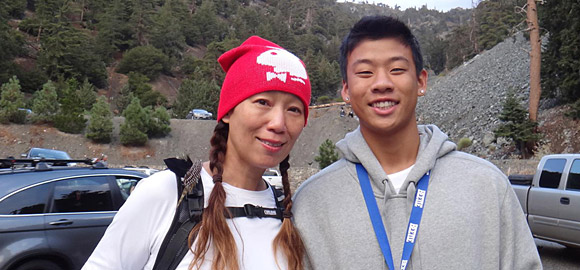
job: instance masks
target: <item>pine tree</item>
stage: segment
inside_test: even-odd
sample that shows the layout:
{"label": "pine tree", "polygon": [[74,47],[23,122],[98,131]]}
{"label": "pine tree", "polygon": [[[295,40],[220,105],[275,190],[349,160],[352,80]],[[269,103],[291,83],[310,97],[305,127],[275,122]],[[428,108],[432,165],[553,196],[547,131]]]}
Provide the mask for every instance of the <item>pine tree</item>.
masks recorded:
{"label": "pine tree", "polygon": [[504,137],[512,139],[517,149],[521,152],[523,157],[526,158],[530,156],[533,152],[533,145],[541,138],[540,134],[534,132],[538,124],[529,120],[527,116],[527,112],[516,97],[512,91],[509,91],[505,101],[503,104],[503,108],[498,118],[503,121],[494,132],[497,137]]}
{"label": "pine tree", "polygon": [[149,32],[149,27],[151,24],[152,17],[155,12],[155,0],[131,0],[132,7],[132,11],[130,19],[130,24],[134,33],[138,45],[143,46],[148,44]]}
{"label": "pine tree", "polygon": [[319,150],[319,155],[315,157],[315,161],[319,163],[319,169],[323,169],[339,159],[339,155],[338,154],[335,150],[336,148],[334,144],[330,139],[327,139],[320,145]]}
{"label": "pine tree", "polygon": [[[154,111],[148,110],[151,112],[151,116],[149,118],[148,132],[147,133],[149,137],[163,137],[171,132],[170,123],[170,116],[165,107],[161,106]],[[150,106],[146,108],[151,108]]]}
{"label": "pine tree", "polygon": [[185,117],[189,111],[195,108],[204,109],[215,114],[216,112],[219,99],[219,93],[220,89],[215,81],[199,80],[194,80],[186,79],[180,86],[176,103],[174,107],[174,113],[180,118],[185,118]]}
{"label": "pine tree", "polygon": [[136,47],[126,52],[118,67],[118,72],[126,74],[132,71],[140,73],[146,76],[150,79],[155,79],[162,72],[169,71],[169,58],[160,50],[152,46],[139,46],[141,47]]}
{"label": "pine tree", "polygon": [[118,0],[114,1],[104,9],[106,11],[101,15],[97,25],[98,33],[96,39],[96,45],[98,53],[105,59],[111,60],[110,58],[115,52],[127,50],[135,44],[134,33],[129,23],[130,15],[132,11],[130,0]]}
{"label": "pine tree", "polygon": [[112,113],[107,102],[106,97],[100,96],[95,104],[92,108],[90,112],[90,121],[87,127],[87,131],[86,136],[87,138],[99,143],[110,143],[113,129]]}
{"label": "pine tree", "polygon": [[86,120],[84,117],[84,109],[82,106],[81,98],[78,95],[76,90],[72,87],[67,87],[62,91],[64,91],[63,95],[61,99],[61,107],[59,113],[55,115],[54,120],[54,126],[61,131],[68,133],[76,134],[81,133],[84,129],[86,124]]}
{"label": "pine tree", "polygon": [[26,119],[26,111],[20,110],[18,109],[24,107],[24,95],[21,91],[20,81],[14,76],[6,83],[1,86],[0,111],[0,123],[6,124],[10,122],[17,123],[24,123]]}
{"label": "pine tree", "polygon": [[578,49],[580,46],[580,16],[577,15],[580,11],[580,2],[576,0],[562,0],[560,1],[544,1],[538,8],[540,24],[541,28],[549,33],[549,40],[547,46],[542,51],[542,88],[548,96],[555,97],[565,103],[573,103],[580,100],[580,50]]}
{"label": "pine tree", "polygon": [[41,90],[35,93],[35,97],[33,101],[32,110],[34,113],[32,120],[37,123],[52,123],[54,116],[58,113],[59,107],[58,98],[56,90],[56,87],[52,81],[48,81],[48,82],[44,84]]}
{"label": "pine tree", "polygon": [[151,33],[151,45],[161,50],[166,55],[175,59],[182,59],[182,51],[185,46],[185,37],[182,30],[182,26],[187,17],[185,4],[180,0],[167,0],[165,4],[154,18]]}
{"label": "pine tree", "polygon": [[148,136],[147,138],[148,124],[149,120],[146,111],[141,107],[140,102],[138,98],[134,98],[131,102],[127,107],[123,113],[125,119],[124,123],[120,126],[120,140],[123,145],[128,145],[141,146],[147,143]]}
{"label": "pine tree", "polygon": [[86,111],[90,111],[92,107],[95,103],[97,99],[97,95],[95,87],[86,79],[85,79],[83,83],[81,85],[79,89],[77,94],[81,99],[82,106]]}

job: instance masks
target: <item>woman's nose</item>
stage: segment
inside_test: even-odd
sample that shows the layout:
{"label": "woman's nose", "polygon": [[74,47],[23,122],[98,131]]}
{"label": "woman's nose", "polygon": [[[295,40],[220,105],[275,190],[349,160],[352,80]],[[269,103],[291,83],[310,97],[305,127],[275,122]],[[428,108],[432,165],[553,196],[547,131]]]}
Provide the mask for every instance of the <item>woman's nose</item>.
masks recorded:
{"label": "woman's nose", "polygon": [[285,111],[279,108],[274,108],[269,114],[268,129],[271,130],[276,133],[281,133],[286,131],[286,118]]}

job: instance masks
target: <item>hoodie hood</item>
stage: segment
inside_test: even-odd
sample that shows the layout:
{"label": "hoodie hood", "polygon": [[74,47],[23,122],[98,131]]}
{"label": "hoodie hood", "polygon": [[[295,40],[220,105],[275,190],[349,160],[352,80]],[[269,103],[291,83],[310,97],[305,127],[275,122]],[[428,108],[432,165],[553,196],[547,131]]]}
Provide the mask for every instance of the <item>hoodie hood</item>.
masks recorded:
{"label": "hoodie hood", "polygon": [[[413,168],[401,188],[402,191],[406,190],[411,182],[415,183],[427,172],[434,167],[436,160],[441,157],[456,149],[456,145],[452,142],[448,140],[448,136],[444,133],[435,125],[418,125],[418,129],[420,136],[420,144],[417,159]],[[357,129],[347,134],[344,138],[335,144],[345,159],[353,163],[361,163],[367,170],[373,186],[373,190],[378,191],[381,195],[386,193],[383,182],[387,179],[387,175],[377,159],[366,142],[360,130],[360,125]]]}

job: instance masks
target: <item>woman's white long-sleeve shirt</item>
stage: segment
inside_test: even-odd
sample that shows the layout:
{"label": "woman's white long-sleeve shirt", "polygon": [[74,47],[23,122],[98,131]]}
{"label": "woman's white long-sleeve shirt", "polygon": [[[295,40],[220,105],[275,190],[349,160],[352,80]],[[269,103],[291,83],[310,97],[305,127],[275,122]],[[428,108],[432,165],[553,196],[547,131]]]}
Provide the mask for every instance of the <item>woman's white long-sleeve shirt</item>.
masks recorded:
{"label": "woman's white long-sleeve shirt", "polygon": [[[140,181],[136,188],[118,212],[94,251],[82,269],[91,270],[122,269],[126,270],[139,269],[152,269],[161,245],[174,217],[177,201],[177,187],[175,181],[175,174],[166,169]],[[281,226],[281,220],[273,218],[255,218],[240,217],[226,220],[237,245],[238,259],[241,269],[257,270],[262,269],[278,269],[273,255],[272,242],[279,231]],[[248,203],[263,207],[276,208],[274,196],[270,188],[262,191],[252,191],[238,188],[223,182],[227,196],[225,206],[242,207]],[[201,173],[204,189],[205,208],[214,185],[211,177],[203,168]],[[193,259],[191,249],[182,260],[177,269],[182,270],[187,270]],[[199,269],[211,269],[213,253],[210,247],[203,264]],[[287,259],[282,255],[278,253],[278,261],[282,270],[287,269]]]}

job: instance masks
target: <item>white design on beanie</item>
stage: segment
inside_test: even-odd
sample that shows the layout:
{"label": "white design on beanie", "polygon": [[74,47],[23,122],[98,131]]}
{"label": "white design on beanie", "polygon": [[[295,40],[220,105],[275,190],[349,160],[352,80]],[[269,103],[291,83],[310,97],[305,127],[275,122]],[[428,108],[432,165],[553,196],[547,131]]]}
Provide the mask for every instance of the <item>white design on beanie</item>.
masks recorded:
{"label": "white design on beanie", "polygon": [[286,73],[290,74],[290,80],[300,82],[304,85],[307,78],[307,74],[305,69],[298,57],[285,50],[274,48],[269,50],[262,53],[257,57],[256,62],[261,65],[272,66],[274,72],[267,72],[267,81],[277,78],[283,82],[286,82],[287,77]]}

